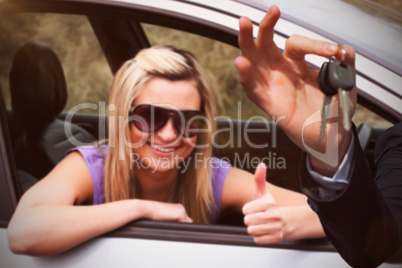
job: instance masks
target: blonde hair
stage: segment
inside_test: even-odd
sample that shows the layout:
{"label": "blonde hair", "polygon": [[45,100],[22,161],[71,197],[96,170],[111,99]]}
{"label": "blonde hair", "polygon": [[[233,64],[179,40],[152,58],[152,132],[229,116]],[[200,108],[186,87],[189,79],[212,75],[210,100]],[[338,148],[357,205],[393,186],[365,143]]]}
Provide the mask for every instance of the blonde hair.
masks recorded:
{"label": "blonde hair", "polygon": [[[131,148],[127,146],[125,137],[130,137],[129,125],[127,120],[133,101],[140,93],[148,81],[155,77],[162,78],[174,81],[194,79],[201,97],[201,111],[205,115],[207,122],[211,123],[211,131],[198,133],[197,145],[208,145],[206,146],[196,146],[190,156],[190,162],[185,172],[180,172],[171,195],[169,202],[175,202],[183,204],[188,215],[197,223],[209,223],[211,210],[214,203],[211,182],[211,165],[200,161],[195,161],[195,154],[204,156],[204,160],[210,160],[212,153],[211,139],[215,129],[214,120],[216,113],[216,107],[211,85],[207,76],[200,65],[190,53],[167,46],[158,46],[141,50],[133,59],[126,62],[115,75],[110,92],[109,104],[114,105],[114,109],[109,109],[109,149],[105,165],[105,176],[104,189],[106,202],[135,198],[141,198],[142,193],[133,171],[130,167],[130,158]],[[124,118],[124,133],[118,129],[123,120]]]}

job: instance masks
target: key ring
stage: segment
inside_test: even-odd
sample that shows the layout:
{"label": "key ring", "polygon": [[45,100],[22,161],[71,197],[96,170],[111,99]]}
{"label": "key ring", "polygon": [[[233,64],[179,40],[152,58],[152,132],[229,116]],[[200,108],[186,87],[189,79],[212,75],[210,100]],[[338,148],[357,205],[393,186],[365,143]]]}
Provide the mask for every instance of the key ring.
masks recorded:
{"label": "key ring", "polygon": [[[341,63],[343,64],[345,63],[346,55],[347,52],[343,45],[338,44],[338,51],[341,50]],[[333,61],[333,60],[337,61],[336,60],[335,56],[333,56],[329,58],[329,62]]]}
{"label": "key ring", "polygon": [[341,63],[344,63],[345,61],[347,51],[346,50],[343,45],[339,45],[339,46],[341,50]]}

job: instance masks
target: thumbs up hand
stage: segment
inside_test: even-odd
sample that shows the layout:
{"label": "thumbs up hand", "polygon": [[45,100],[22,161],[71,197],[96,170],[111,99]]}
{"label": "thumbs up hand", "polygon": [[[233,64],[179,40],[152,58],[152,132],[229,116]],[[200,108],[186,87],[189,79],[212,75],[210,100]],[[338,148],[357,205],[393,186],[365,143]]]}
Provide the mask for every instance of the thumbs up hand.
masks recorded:
{"label": "thumbs up hand", "polygon": [[244,205],[243,209],[244,219],[244,223],[246,224],[248,233],[254,237],[254,242],[258,244],[267,244],[279,242],[284,238],[284,219],[281,211],[268,189],[267,184],[265,179],[266,175],[266,167],[264,163],[260,163],[255,172],[255,183],[256,187],[253,201],[251,201]]}

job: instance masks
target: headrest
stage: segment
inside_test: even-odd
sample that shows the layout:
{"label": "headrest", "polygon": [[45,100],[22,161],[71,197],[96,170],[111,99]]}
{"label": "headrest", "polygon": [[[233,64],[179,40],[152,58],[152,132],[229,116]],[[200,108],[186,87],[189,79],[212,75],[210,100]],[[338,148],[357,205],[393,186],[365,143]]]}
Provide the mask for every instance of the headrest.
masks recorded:
{"label": "headrest", "polygon": [[62,111],[66,103],[67,97],[67,90],[66,83],[62,67],[59,59],[53,50],[46,44],[37,41],[33,41],[26,44],[18,50],[14,58],[12,68],[10,74],[10,89],[13,114],[18,124],[23,128],[38,127],[50,121]]}

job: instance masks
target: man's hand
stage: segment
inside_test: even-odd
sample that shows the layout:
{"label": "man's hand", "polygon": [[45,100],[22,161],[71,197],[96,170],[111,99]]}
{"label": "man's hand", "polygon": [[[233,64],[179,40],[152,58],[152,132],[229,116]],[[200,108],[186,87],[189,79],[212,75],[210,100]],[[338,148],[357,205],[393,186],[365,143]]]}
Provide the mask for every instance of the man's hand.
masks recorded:
{"label": "man's hand", "polygon": [[[243,56],[236,59],[236,64],[239,71],[240,81],[244,87],[247,97],[274,119],[290,138],[303,150],[312,149],[322,153],[328,150],[337,150],[339,156],[338,165],[345,154],[350,141],[350,133],[343,130],[341,111],[339,109],[337,94],[332,99],[329,123],[326,128],[326,138],[321,141],[318,140],[321,122],[320,118],[324,97],[318,86],[318,71],[309,69],[304,58],[306,54],[314,54],[327,57],[335,56],[339,60],[341,56],[341,48],[337,45],[294,35],[287,40],[283,55],[273,41],[274,27],[280,16],[280,10],[275,6],[271,6],[265,17],[261,21],[257,38],[253,38],[252,24],[248,18],[242,17],[239,22],[240,29],[239,38],[239,43]],[[325,160],[312,157],[313,168],[321,168],[323,172],[334,172],[338,166],[326,165]],[[354,114],[356,99],[356,88],[350,91],[350,116]],[[351,47],[345,46],[347,52],[345,62],[354,66],[354,52]],[[318,119],[315,123],[306,125],[307,120],[316,113]]]}

